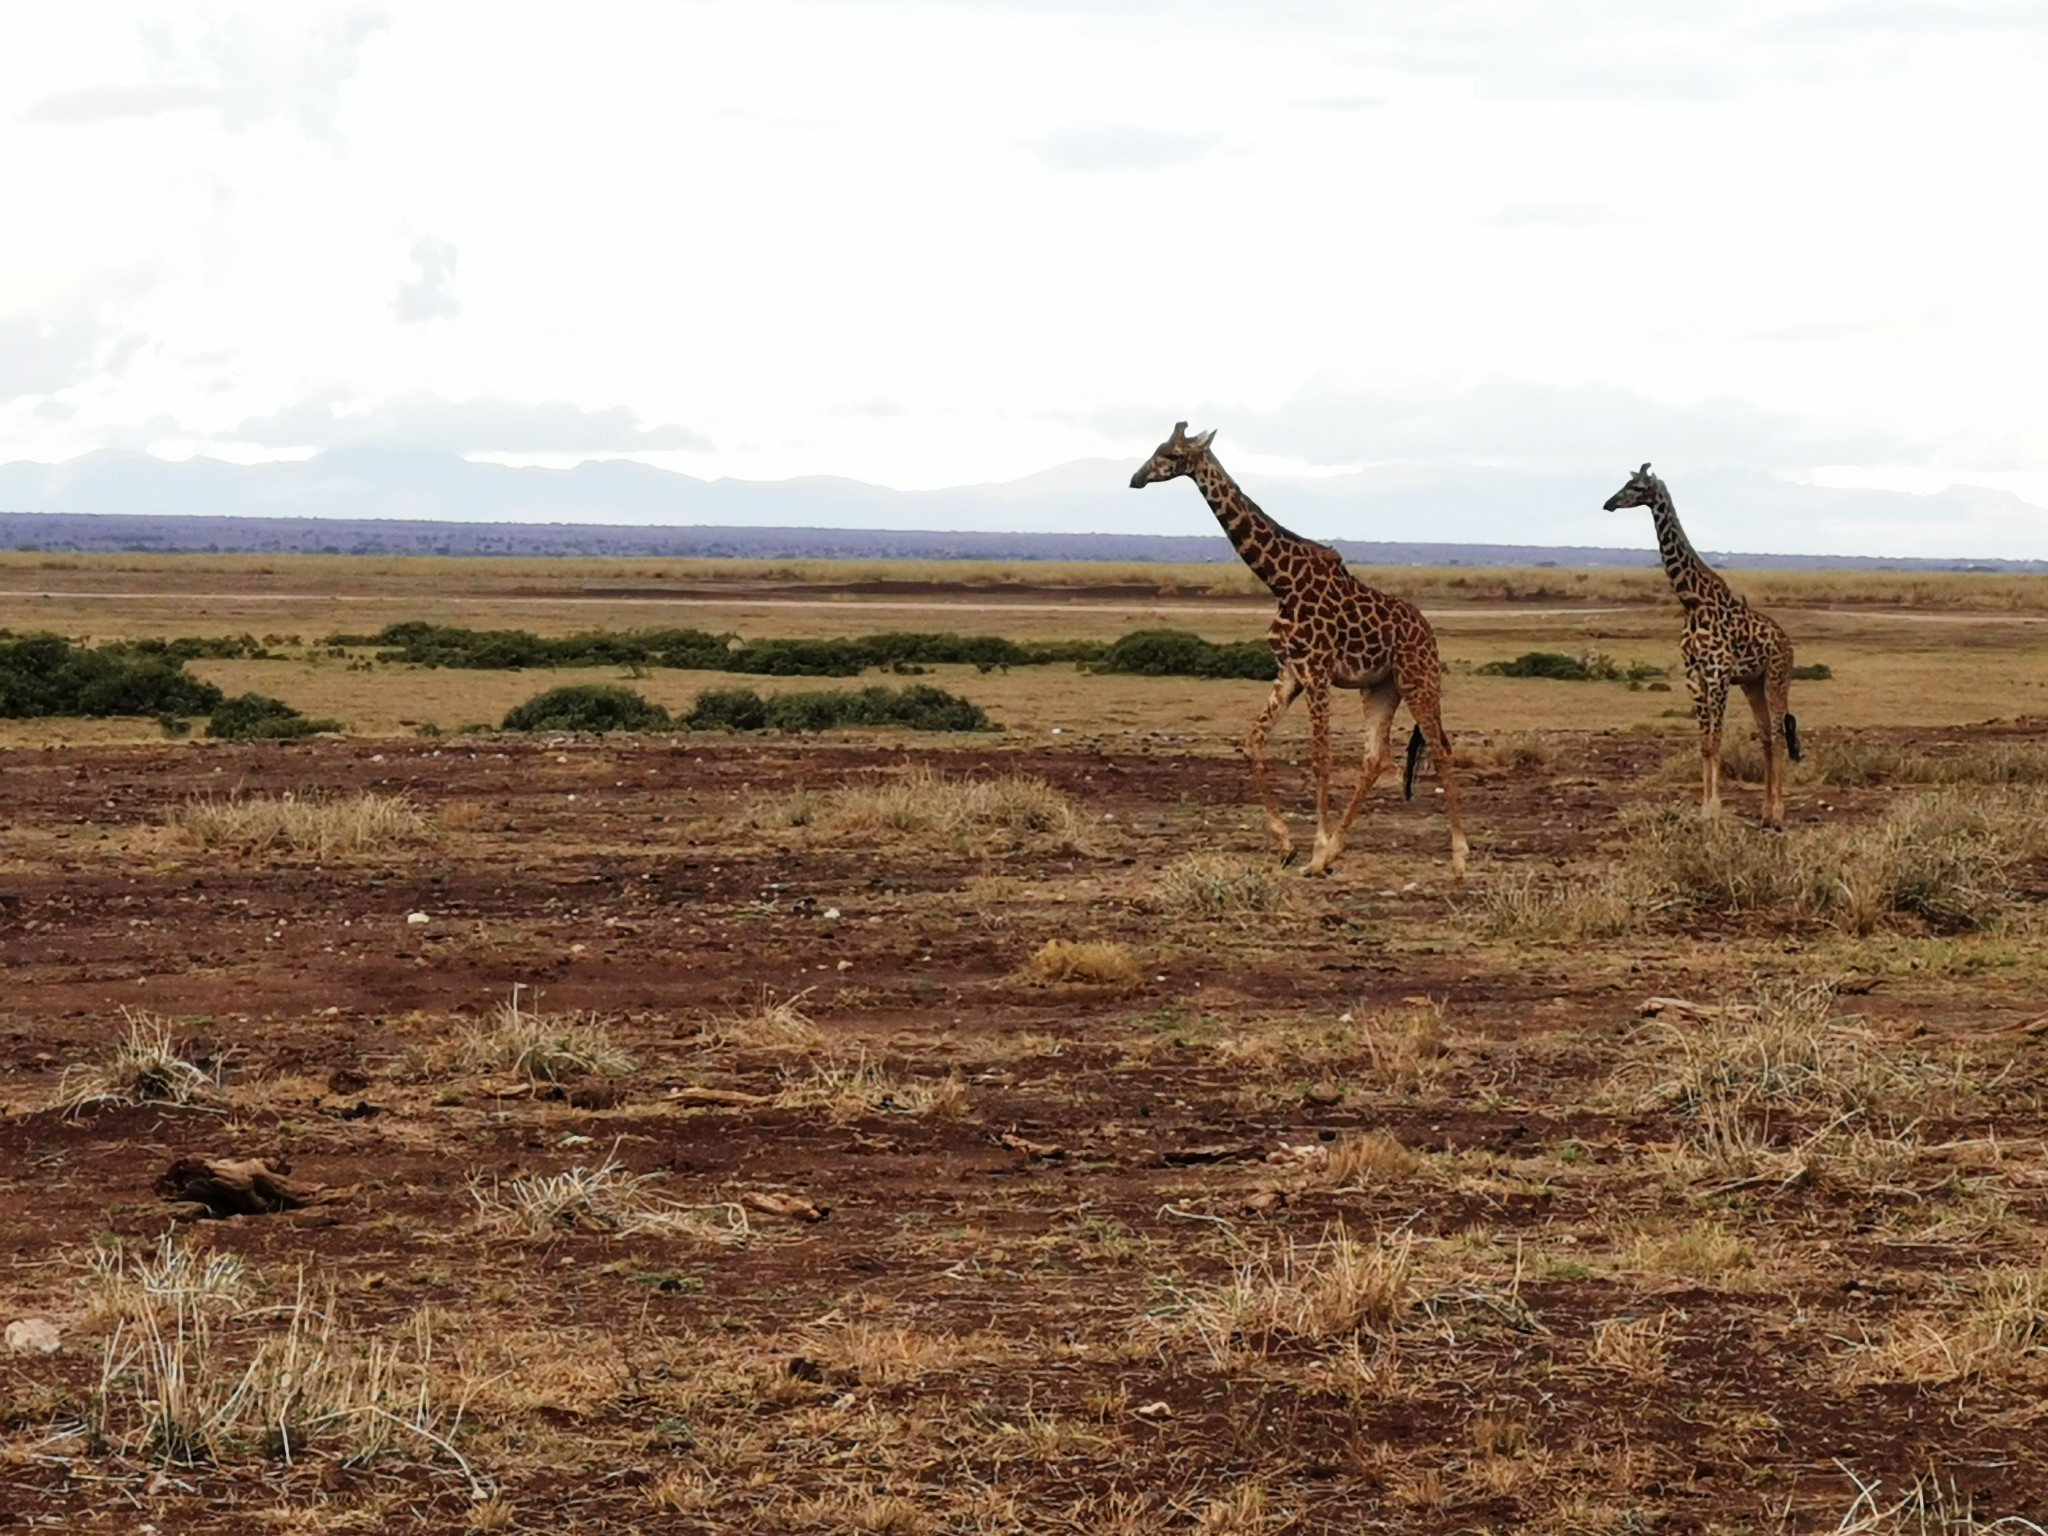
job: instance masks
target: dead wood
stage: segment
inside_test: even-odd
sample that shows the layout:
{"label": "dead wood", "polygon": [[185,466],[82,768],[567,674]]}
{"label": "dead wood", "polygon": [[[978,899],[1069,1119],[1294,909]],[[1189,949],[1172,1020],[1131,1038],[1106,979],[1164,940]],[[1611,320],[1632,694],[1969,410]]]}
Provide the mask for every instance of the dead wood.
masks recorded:
{"label": "dead wood", "polygon": [[155,1182],[155,1192],[162,1197],[201,1208],[207,1216],[218,1218],[240,1215],[273,1214],[323,1204],[339,1196],[324,1186],[291,1179],[288,1164],[273,1168],[262,1159],[215,1159],[187,1157],[175,1159]]}

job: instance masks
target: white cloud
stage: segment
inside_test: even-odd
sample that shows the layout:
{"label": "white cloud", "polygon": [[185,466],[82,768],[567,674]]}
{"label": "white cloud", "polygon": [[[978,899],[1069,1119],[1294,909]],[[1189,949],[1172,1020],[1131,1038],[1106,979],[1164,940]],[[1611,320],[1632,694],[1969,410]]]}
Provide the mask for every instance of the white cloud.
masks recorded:
{"label": "white cloud", "polygon": [[37,97],[19,115],[27,123],[82,126],[213,109],[230,132],[277,118],[295,119],[308,136],[334,140],[342,86],[356,72],[365,42],[389,24],[381,13],[353,8],[328,12],[308,27],[280,8],[207,19],[201,13],[181,25],[141,27],[148,80],[127,84],[98,83],[62,88]]}
{"label": "white cloud", "polygon": [[[1681,404],[1661,401],[1627,388],[1604,385],[1555,386],[1508,378],[1491,378],[1473,387],[1372,391],[1319,388],[1300,391],[1273,409],[1253,410],[1216,405],[1198,408],[1189,418],[1195,427],[1221,426],[1219,445],[1228,440],[1255,452],[1320,465],[1402,462],[1487,464],[1542,470],[1605,470],[1630,467],[1648,458],[1698,465],[1740,464],[1773,469],[1828,464],[1905,462],[1928,449],[1880,429],[1813,422],[1726,396]],[[1170,417],[1156,411],[1108,413],[1098,420],[1105,431],[1140,439]]]}
{"label": "white cloud", "polygon": [[1055,171],[1080,172],[1157,169],[1197,162],[1211,156],[1222,142],[1220,134],[1179,132],[1127,125],[1069,128],[1050,133],[1032,145],[1041,162]]}
{"label": "white cloud", "polygon": [[460,304],[453,292],[456,250],[452,243],[427,237],[416,242],[409,255],[419,270],[400,287],[394,306],[401,323],[421,323],[438,318],[451,318],[460,312]]}
{"label": "white cloud", "polygon": [[699,434],[675,425],[646,425],[624,406],[590,411],[560,401],[527,405],[491,398],[448,400],[425,395],[408,395],[360,410],[342,410],[340,396],[320,394],[270,415],[245,419],[231,435],[242,442],[273,448],[379,448],[432,450],[456,453],[563,454],[706,449],[710,446]]}
{"label": "white cloud", "polygon": [[98,316],[75,311],[45,319],[22,318],[0,319],[0,401],[47,394],[70,387],[98,373],[120,371],[143,343],[143,337],[122,333]]}

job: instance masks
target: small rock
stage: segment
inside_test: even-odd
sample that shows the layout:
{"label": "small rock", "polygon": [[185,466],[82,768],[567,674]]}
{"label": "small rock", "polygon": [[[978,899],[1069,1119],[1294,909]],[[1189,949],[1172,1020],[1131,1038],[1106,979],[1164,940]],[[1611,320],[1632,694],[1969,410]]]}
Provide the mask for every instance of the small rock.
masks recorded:
{"label": "small rock", "polygon": [[413,926],[425,926],[431,921],[429,914],[422,911],[415,911],[408,914],[406,920],[407,924]]}
{"label": "small rock", "polygon": [[826,920],[836,920],[840,918],[841,914],[839,909],[835,907],[831,907],[826,909],[822,915]]}
{"label": "small rock", "polygon": [[1173,1417],[1173,1410],[1170,1404],[1162,1400],[1156,1400],[1141,1405],[1134,1410],[1137,1417],[1148,1419],[1159,1419]]}
{"label": "small rock", "polygon": [[60,1335],[57,1326],[50,1320],[38,1317],[28,1317],[9,1323],[5,1331],[5,1342],[8,1352],[16,1354],[56,1354],[60,1347]]}

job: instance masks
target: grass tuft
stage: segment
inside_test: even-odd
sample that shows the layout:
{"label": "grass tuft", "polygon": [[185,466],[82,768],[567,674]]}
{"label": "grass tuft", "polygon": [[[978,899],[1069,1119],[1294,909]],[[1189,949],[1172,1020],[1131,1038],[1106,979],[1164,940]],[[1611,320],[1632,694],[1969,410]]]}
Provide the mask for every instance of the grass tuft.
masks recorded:
{"label": "grass tuft", "polygon": [[470,1069],[507,1069],[537,1082],[559,1082],[576,1076],[622,1076],[634,1070],[634,1059],[612,1045],[607,1030],[596,1016],[552,1015],[521,1007],[516,989],[512,1000],[499,1005],[488,1024],[477,1027],[464,1036],[458,1048],[459,1060]]}
{"label": "grass tuft", "polygon": [[748,1235],[744,1217],[734,1207],[689,1208],[659,1199],[653,1192],[654,1177],[632,1174],[613,1159],[594,1167],[576,1166],[558,1174],[524,1176],[505,1181],[473,1178],[469,1189],[484,1227],[539,1238],[555,1237],[566,1231],[623,1235],[650,1234],[693,1237],[727,1243],[741,1241]]}
{"label": "grass tuft", "polygon": [[1025,969],[1028,976],[1044,983],[1071,983],[1091,985],[1131,985],[1138,981],[1141,973],[1135,959],[1123,945],[1107,941],[1073,941],[1055,938],[1046,942],[1030,956]]}
{"label": "grass tuft", "polygon": [[754,820],[760,826],[813,826],[825,834],[879,843],[902,839],[943,839],[964,847],[990,840],[1016,845],[1074,845],[1081,823],[1069,798],[1041,778],[1019,775],[978,778],[955,777],[921,766],[899,775],[845,784],[824,792],[804,791],[757,811]]}
{"label": "grass tuft", "polygon": [[1321,1346],[1385,1330],[1410,1298],[1413,1269],[1410,1240],[1405,1234],[1391,1240],[1367,1244],[1339,1226],[1307,1246],[1291,1237],[1238,1264],[1229,1283],[1190,1294],[1180,1325],[1197,1336],[1220,1366],[1247,1356],[1263,1356],[1289,1345]]}
{"label": "grass tuft", "polygon": [[123,1008],[126,1033],[101,1060],[67,1067],[60,1081],[56,1100],[68,1113],[77,1114],[105,1107],[151,1103],[177,1105],[214,1104],[222,1098],[217,1077],[177,1053],[167,1021],[157,1016]]}
{"label": "grass tuft", "polygon": [[367,793],[343,797],[285,794],[280,796],[254,795],[195,800],[168,813],[167,821],[172,830],[205,847],[250,854],[273,852],[308,854],[323,858],[381,852],[434,840],[434,826],[404,797]]}
{"label": "grass tuft", "polygon": [[1153,897],[1162,910],[1210,918],[1274,912],[1285,905],[1291,889],[1269,859],[1223,854],[1190,854],[1173,861],[1159,874]]}

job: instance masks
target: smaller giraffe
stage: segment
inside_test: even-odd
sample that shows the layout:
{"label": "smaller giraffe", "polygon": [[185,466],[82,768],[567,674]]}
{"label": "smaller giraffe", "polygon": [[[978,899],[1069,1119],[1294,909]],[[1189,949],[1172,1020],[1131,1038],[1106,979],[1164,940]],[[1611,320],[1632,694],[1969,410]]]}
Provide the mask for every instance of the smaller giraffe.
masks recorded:
{"label": "smaller giraffe", "polygon": [[1779,754],[1780,743],[1793,762],[1801,758],[1796,719],[1788,710],[1794,648],[1783,629],[1772,618],[1751,608],[1692,548],[1679,522],[1669,490],[1647,462],[1604,504],[1607,511],[1646,505],[1652,512],[1664,568],[1685,613],[1680,648],[1700,734],[1704,815],[1719,811],[1720,750],[1727,691],[1732,684],[1743,688],[1755,715],[1765,761],[1763,821],[1770,828],[1784,825],[1786,765]]}
{"label": "smaller giraffe", "polygon": [[[1327,874],[1371,788],[1390,761],[1389,734],[1397,706],[1405,701],[1416,724],[1407,748],[1402,791],[1410,796],[1424,750],[1436,761],[1450,830],[1452,873],[1462,877],[1467,860],[1451,746],[1440,719],[1440,669],[1434,631],[1414,604],[1371,588],[1349,572],[1337,550],[1287,531],[1261,510],[1224,470],[1211,450],[1214,430],[1189,437],[1182,421],[1131,479],[1133,489],[1184,476],[1192,478],[1241,558],[1278,599],[1278,610],[1267,639],[1279,665],[1276,686],[1243,743],[1260,800],[1286,865],[1296,850],[1268,780],[1264,755],[1265,740],[1295,698],[1305,694],[1310,723],[1312,771],[1317,797],[1317,829],[1306,874]],[[1366,716],[1366,750],[1354,793],[1339,817],[1332,820],[1329,697],[1332,687],[1360,691]]]}

